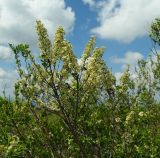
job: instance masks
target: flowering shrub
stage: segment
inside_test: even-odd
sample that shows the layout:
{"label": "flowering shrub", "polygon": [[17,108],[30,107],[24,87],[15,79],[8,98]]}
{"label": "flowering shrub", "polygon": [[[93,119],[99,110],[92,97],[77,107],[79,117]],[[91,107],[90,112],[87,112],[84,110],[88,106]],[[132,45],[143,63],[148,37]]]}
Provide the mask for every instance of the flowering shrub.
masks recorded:
{"label": "flowering shrub", "polygon": [[28,45],[22,44],[16,46],[9,44],[14,53],[18,71],[20,78],[15,86],[16,101],[10,102],[5,99],[0,98],[0,157],[82,157],[86,158],[93,157],[159,157],[160,153],[160,104],[156,97],[159,91],[158,87],[160,78],[159,67],[160,59],[158,53],[155,61],[151,60],[150,69],[151,73],[148,72],[147,62],[139,61],[139,65],[136,73],[137,79],[135,80],[131,79],[128,67],[120,79],[120,84],[116,84],[116,80],[113,74],[108,68],[102,58],[104,50],[104,48],[95,48],[95,38],[91,37],[80,59],[77,59],[73,52],[71,44],[64,38],[64,31],[62,27],[58,28],[55,34],[53,42],[51,42],[48,36],[47,31],[41,22],[37,21],[36,27],[38,36],[39,46],[41,52],[39,58],[35,58],[31,52]]}

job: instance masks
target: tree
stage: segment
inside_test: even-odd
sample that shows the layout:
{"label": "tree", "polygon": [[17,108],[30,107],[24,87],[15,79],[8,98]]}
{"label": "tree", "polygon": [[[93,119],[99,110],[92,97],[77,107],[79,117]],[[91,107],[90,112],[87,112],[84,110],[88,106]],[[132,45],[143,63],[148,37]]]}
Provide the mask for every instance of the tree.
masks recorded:
{"label": "tree", "polygon": [[73,52],[71,44],[64,38],[64,31],[62,27],[59,27],[56,32],[52,43],[47,35],[47,31],[41,22],[37,20],[36,27],[38,36],[39,46],[41,52],[39,58],[35,58],[31,52],[28,45],[22,44],[16,46],[9,44],[15,55],[16,62],[20,80],[16,83],[15,88],[16,99],[14,103],[6,100],[0,100],[0,108],[1,112],[0,119],[2,126],[0,132],[0,145],[1,157],[80,157],[84,158],[93,157],[159,157],[160,153],[160,117],[160,103],[157,98],[160,75],[159,77],[159,61],[160,59],[158,53],[155,61],[152,57],[148,62],[143,60],[139,61],[136,74],[137,79],[133,80],[130,73],[129,66],[122,76],[118,85],[114,76],[108,68],[102,58],[104,50],[104,48],[95,48],[95,38],[91,37],[80,59],[77,59]]}
{"label": "tree", "polygon": [[[40,127],[40,121],[35,110],[31,109],[34,103],[35,109],[39,108],[40,110],[44,110],[45,114],[49,113],[49,114],[58,116],[62,121],[67,131],[70,135],[72,142],[78,150],[79,155],[86,156],[90,154],[90,150],[95,151],[95,155],[100,153],[99,148],[99,144],[95,143],[91,140],[87,140],[88,136],[86,120],[90,116],[84,116],[85,112],[88,115],[93,107],[100,105],[107,99],[113,99],[109,91],[114,89],[115,83],[115,78],[108,69],[105,63],[102,59],[104,48],[95,48],[94,50],[95,39],[96,38],[92,37],[87,45],[81,58],[78,63],[77,59],[73,53],[71,44],[66,40],[64,38],[64,31],[62,27],[58,28],[52,45],[48,37],[47,32],[43,25],[39,20],[36,26],[38,37],[40,50],[41,50],[40,58],[40,62],[36,62],[36,60],[29,50],[29,46],[21,44],[15,47],[12,45],[10,45],[14,52],[18,69],[19,74],[21,78],[18,82],[16,86],[18,91],[23,95],[28,103],[35,118]],[[46,134],[48,143],[53,153],[58,152],[57,145],[49,141],[54,140],[50,134],[49,129],[41,129]],[[24,61],[26,65],[26,72],[21,68],[21,64],[22,66],[20,55],[24,58]]]}

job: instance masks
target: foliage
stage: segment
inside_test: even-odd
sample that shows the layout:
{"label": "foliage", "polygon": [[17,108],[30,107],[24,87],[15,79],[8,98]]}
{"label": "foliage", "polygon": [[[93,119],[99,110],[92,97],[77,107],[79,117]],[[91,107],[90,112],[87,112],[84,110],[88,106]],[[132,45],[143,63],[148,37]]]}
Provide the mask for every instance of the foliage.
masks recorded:
{"label": "foliage", "polygon": [[[58,157],[62,158],[71,157],[80,157],[84,158],[101,157],[114,157],[118,158],[129,157],[149,157],[158,158],[160,154],[160,104],[158,96],[159,92],[160,70],[160,55],[151,56],[149,61],[142,60],[138,62],[138,67],[136,71],[136,80],[132,79],[131,74],[128,67],[121,78],[118,85],[114,76],[108,68],[102,58],[104,50],[104,48],[95,48],[95,38],[91,37],[80,59],[76,58],[73,52],[71,44],[64,38],[64,31],[62,27],[59,27],[56,32],[52,43],[47,35],[47,31],[41,22],[37,21],[36,27],[38,36],[39,46],[41,52],[38,59],[34,57],[30,50],[28,45],[22,44],[16,46],[9,44],[15,55],[16,62],[20,80],[16,83],[15,88],[16,100],[11,102],[4,98],[0,98],[0,157],[4,158],[21,157],[32,157],[43,158]],[[155,37],[154,29],[155,21],[151,28],[151,38],[158,42],[157,36]]]}

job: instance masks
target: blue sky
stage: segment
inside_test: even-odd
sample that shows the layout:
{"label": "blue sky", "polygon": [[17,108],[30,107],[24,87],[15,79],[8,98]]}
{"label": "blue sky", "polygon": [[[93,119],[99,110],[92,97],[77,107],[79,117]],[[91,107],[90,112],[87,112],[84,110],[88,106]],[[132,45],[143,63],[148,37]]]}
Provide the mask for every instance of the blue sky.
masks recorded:
{"label": "blue sky", "polygon": [[[74,47],[74,49],[77,55],[80,56],[86,43],[89,39],[91,35],[95,35],[91,31],[91,29],[99,25],[99,23],[97,20],[97,14],[98,10],[89,7],[89,5],[83,5],[85,4],[83,1],[79,0],[66,0],[66,3],[74,9],[76,13],[76,22],[74,27],[74,31],[66,38],[70,40]],[[106,47],[106,50],[104,54],[104,59],[109,67],[111,67],[114,72],[119,71],[121,71],[120,68],[119,64],[114,64],[116,63],[112,62],[112,57],[124,58],[126,52],[136,52],[141,53],[144,57],[144,58],[149,54],[150,50],[152,47],[152,43],[148,35],[146,35],[142,37],[134,39],[133,41],[128,43],[115,40],[111,39],[103,39],[99,37],[96,35],[96,45],[98,46],[102,46]]]}
{"label": "blue sky", "polygon": [[66,31],[66,37],[72,44],[77,57],[79,58],[85,46],[91,35],[95,35],[97,40],[96,46],[103,46],[107,48],[104,54],[104,58],[109,68],[111,68],[116,77],[119,78],[127,64],[131,64],[131,67],[135,67],[138,60],[143,58],[146,59],[152,47],[152,43],[148,36],[149,28],[151,23],[155,18],[160,16],[160,12],[159,8],[160,4],[160,0],[86,0],[11,0],[0,0],[0,88],[3,88],[6,83],[6,91],[11,94],[13,90],[12,88],[17,78],[16,68],[14,62],[13,54],[8,47],[7,43],[12,43],[16,44],[21,43],[28,43],[35,54],[37,53],[37,44],[36,35],[34,27],[36,18],[42,20],[48,30],[50,37],[53,38],[53,35],[57,26],[62,25]]}

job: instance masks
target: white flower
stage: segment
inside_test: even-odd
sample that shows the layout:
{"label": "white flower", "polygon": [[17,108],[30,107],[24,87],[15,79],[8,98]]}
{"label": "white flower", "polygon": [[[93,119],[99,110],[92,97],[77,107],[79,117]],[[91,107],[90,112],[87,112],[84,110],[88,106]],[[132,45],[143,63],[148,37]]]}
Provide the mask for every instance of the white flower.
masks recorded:
{"label": "white flower", "polygon": [[144,116],[144,112],[141,111],[138,115],[141,117],[143,117]]}
{"label": "white flower", "polygon": [[128,124],[134,114],[134,111],[131,111],[127,116],[125,122],[127,124]]}
{"label": "white flower", "polygon": [[117,123],[121,121],[122,120],[118,117],[119,118],[115,118],[115,120]]}

